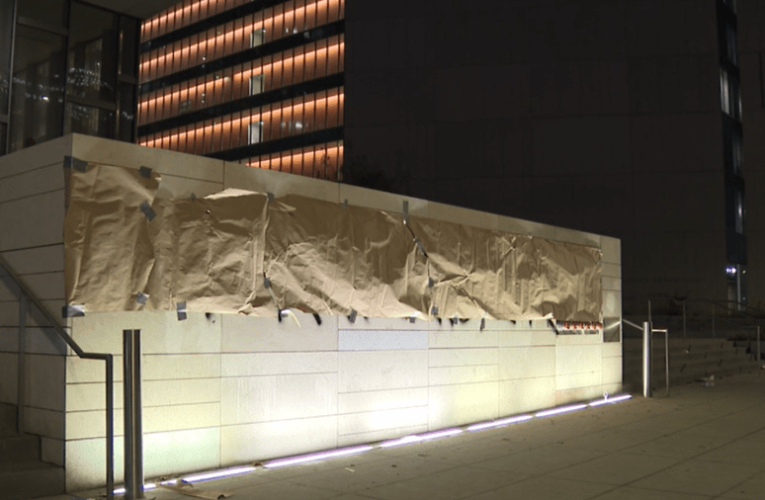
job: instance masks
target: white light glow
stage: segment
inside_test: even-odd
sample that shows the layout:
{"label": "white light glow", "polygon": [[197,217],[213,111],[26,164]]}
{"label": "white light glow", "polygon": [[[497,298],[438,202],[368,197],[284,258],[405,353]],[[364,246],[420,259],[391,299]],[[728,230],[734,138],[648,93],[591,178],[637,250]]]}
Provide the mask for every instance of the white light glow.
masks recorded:
{"label": "white light glow", "polygon": [[393,440],[384,442],[379,445],[382,448],[386,448],[415,443],[420,441],[420,437],[416,435],[410,435],[412,436],[407,436],[403,438]]}
{"label": "white light glow", "polygon": [[575,411],[586,408],[588,406],[585,404],[578,405],[574,405],[565,407],[556,408],[549,410],[542,411],[535,414],[535,417],[543,417],[569,412]]}
{"label": "white light glow", "polygon": [[594,401],[588,404],[591,407],[599,406],[601,405],[614,403],[626,400],[631,398],[631,395],[627,394],[628,395],[623,395],[619,396],[606,398],[599,400]]}
{"label": "white light glow", "polygon": [[525,415],[493,421],[481,423],[469,426],[467,429],[469,431],[474,431],[503,426],[528,420],[535,418],[531,415]]}
{"label": "white light glow", "polygon": [[241,467],[216,471],[184,477],[182,480],[189,483],[209,480],[237,475],[248,473],[256,470],[256,467],[252,466],[248,466],[244,467]]}
{"label": "white light glow", "polygon": [[371,450],[373,446],[362,446],[358,447],[336,450],[328,452],[301,456],[273,461],[262,464],[266,468],[274,468],[310,462],[325,459],[338,457],[361,453]]}
{"label": "white light glow", "polygon": [[459,434],[465,431],[461,429],[448,429],[446,430],[438,431],[431,433],[427,434],[419,435],[419,441],[425,441],[439,438],[443,437],[447,437]]}

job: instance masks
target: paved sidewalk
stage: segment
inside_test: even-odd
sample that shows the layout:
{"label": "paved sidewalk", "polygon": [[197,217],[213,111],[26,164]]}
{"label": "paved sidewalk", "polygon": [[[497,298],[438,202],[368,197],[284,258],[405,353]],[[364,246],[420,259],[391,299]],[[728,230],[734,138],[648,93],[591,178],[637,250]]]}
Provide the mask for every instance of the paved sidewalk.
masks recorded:
{"label": "paved sidewalk", "polygon": [[[465,433],[452,437],[387,449],[375,449],[359,455],[276,469],[260,469],[242,476],[197,483],[197,490],[234,490],[232,500],[268,499],[291,500],[335,499],[340,500],[501,499],[634,500],[765,499],[765,372],[748,375],[738,375],[715,381],[714,387],[691,384],[673,388],[670,399],[659,395],[650,400],[637,396],[627,401],[519,423],[507,427]],[[160,500],[191,499],[168,490],[156,490],[145,493]],[[61,500],[72,497],[61,496],[50,499]]]}

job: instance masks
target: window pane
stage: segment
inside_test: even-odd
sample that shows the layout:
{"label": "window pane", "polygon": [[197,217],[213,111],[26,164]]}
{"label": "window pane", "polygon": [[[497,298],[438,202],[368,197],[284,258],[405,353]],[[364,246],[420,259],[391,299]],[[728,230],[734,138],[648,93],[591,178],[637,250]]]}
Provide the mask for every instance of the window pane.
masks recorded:
{"label": "window pane", "polygon": [[66,110],[66,120],[65,133],[79,133],[89,135],[104,137],[114,137],[115,113],[112,111],[69,103],[67,103]]}
{"label": "window pane", "polygon": [[15,151],[61,135],[63,102],[65,58],[65,37],[24,26],[17,26],[13,74],[14,82],[11,111],[11,138],[10,151]]}
{"label": "window pane", "polygon": [[65,27],[65,7],[66,3],[65,0],[18,0],[18,16],[47,24],[52,26],[61,28]]}
{"label": "window pane", "polygon": [[10,54],[13,14],[13,0],[0,0],[0,114],[7,114],[8,110],[8,93],[10,81]]}
{"label": "window pane", "polygon": [[92,100],[105,99],[113,102],[115,98],[119,37],[118,39],[117,15],[97,8],[75,3],[72,7],[72,18],[69,44],[67,89],[75,96]]}

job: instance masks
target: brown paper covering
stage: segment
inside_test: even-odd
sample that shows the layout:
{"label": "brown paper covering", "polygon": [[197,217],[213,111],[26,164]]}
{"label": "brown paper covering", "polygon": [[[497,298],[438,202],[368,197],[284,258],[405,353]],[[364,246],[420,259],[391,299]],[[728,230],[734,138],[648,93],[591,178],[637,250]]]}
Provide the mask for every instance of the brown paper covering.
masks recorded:
{"label": "brown paper covering", "polygon": [[[86,311],[174,310],[178,302],[186,302],[187,311],[275,315],[279,309],[294,308],[307,312],[330,315],[349,315],[354,310],[362,317],[430,317],[434,310],[438,317],[513,319],[548,317],[573,321],[597,321],[601,320],[600,249],[415,217],[406,225],[400,215],[366,208],[340,205],[292,194],[269,201],[265,194],[230,189],[201,199],[155,200],[160,177],[143,178],[135,170],[91,164],[85,173],[73,172],[70,203],[65,222],[66,288],[68,304],[84,304]],[[146,200],[158,214],[150,223],[139,208]],[[136,300],[139,293],[149,295],[145,306]]]}

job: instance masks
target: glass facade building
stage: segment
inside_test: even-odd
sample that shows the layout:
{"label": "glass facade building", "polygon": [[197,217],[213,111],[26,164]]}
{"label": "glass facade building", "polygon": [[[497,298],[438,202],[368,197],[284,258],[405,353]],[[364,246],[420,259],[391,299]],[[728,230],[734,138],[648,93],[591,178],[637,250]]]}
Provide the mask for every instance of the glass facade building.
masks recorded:
{"label": "glass facade building", "polygon": [[235,161],[257,167],[328,179],[336,179],[343,155],[344,51],[344,0],[302,0],[250,2],[243,0],[187,0],[143,22],[141,34],[138,144]]}
{"label": "glass facade building", "polygon": [[138,73],[137,47],[140,24],[138,19],[77,1],[61,0],[0,0],[0,155],[22,149],[71,132],[93,135],[131,142],[135,140]]}

